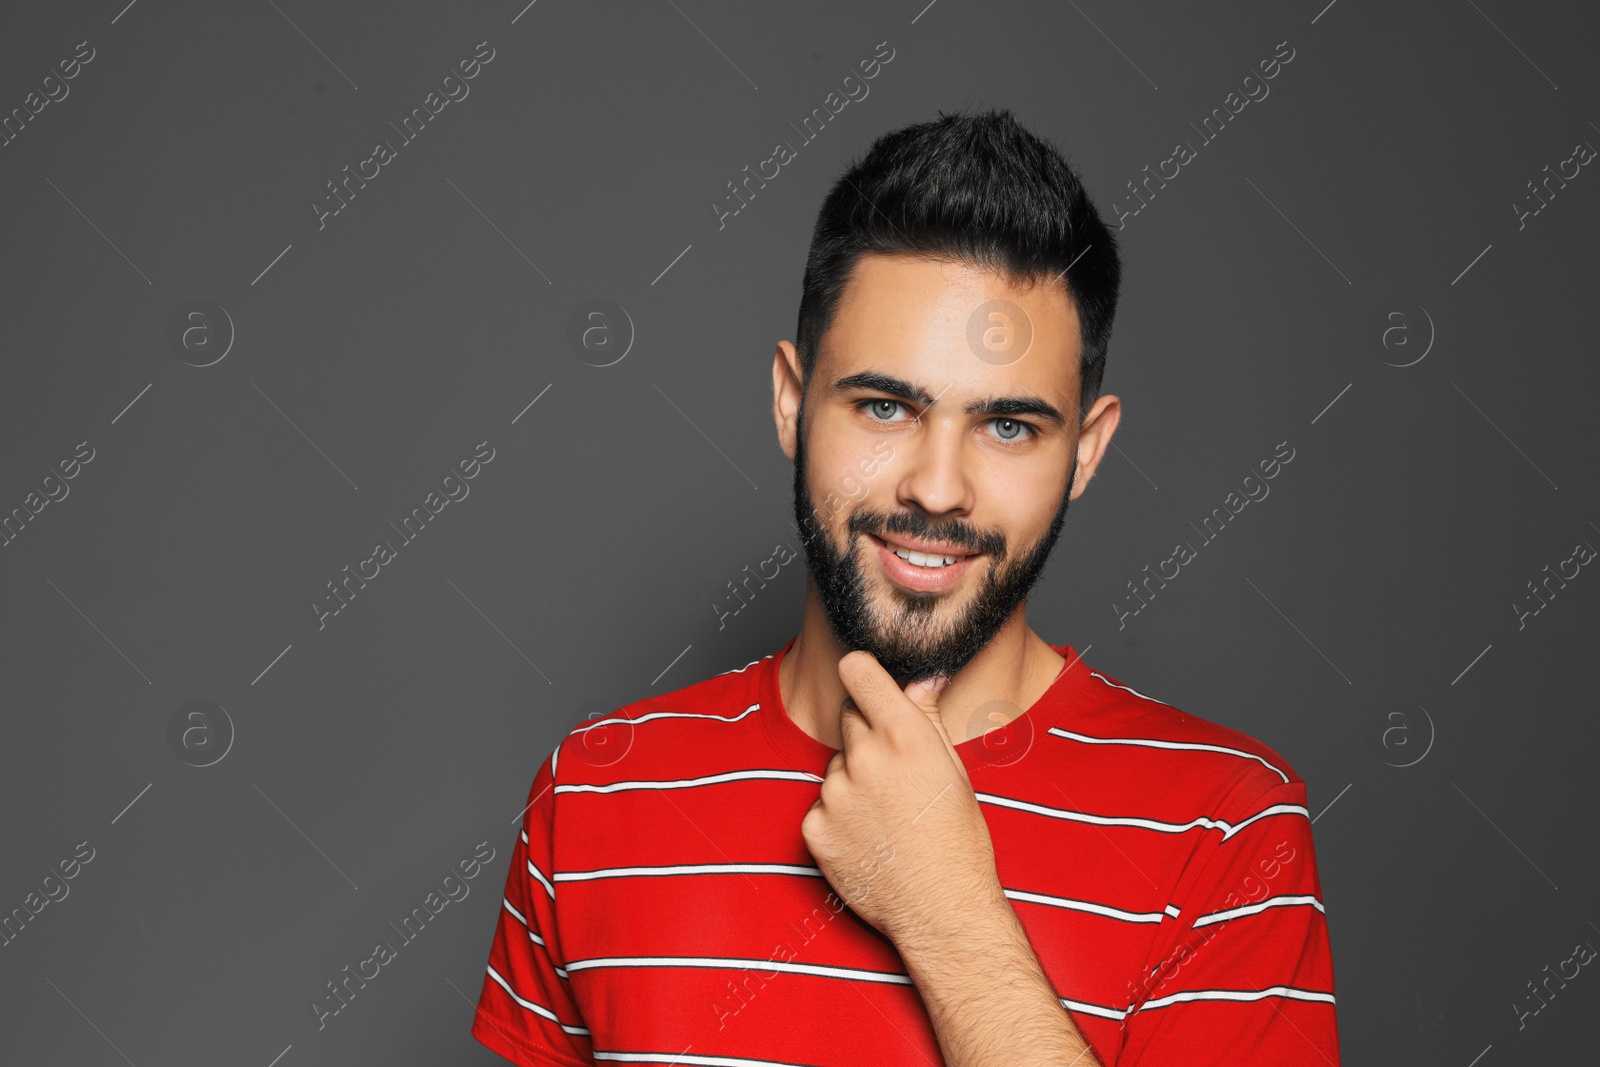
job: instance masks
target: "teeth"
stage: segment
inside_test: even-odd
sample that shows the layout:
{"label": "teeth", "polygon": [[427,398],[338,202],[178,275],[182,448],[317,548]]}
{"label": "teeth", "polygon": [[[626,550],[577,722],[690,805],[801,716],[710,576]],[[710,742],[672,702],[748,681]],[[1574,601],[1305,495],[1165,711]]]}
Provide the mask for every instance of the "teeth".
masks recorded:
{"label": "teeth", "polygon": [[956,557],[924,554],[924,553],[895,549],[895,554],[917,566],[938,569],[956,562]]}

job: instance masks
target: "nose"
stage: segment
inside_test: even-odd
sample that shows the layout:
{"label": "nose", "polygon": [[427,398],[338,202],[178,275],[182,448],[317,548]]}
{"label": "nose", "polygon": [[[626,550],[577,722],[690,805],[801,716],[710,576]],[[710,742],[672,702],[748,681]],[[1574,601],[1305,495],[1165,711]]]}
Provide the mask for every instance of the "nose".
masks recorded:
{"label": "nose", "polygon": [[897,486],[898,501],[904,506],[916,506],[933,518],[952,515],[967,516],[974,505],[972,481],[966,469],[968,440],[964,429],[955,415],[942,416],[937,402],[922,413],[917,422],[917,431],[907,443],[905,466]]}

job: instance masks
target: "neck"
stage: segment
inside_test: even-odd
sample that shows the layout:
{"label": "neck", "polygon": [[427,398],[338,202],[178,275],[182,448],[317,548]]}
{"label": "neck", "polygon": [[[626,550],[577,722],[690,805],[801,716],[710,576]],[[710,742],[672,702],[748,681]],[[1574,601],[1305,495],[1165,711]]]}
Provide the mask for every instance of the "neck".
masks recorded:
{"label": "neck", "polygon": [[[939,714],[954,745],[1003,726],[1022,714],[1048,690],[1067,661],[1027,625],[1023,603],[994,636],[952,679],[939,698]],[[838,661],[851,650],[840,643],[829,626],[815,584],[808,579],[802,630],[780,664],[778,689],[788,716],[804,733],[838,751],[842,745],[839,717],[847,692],[838,676]]]}

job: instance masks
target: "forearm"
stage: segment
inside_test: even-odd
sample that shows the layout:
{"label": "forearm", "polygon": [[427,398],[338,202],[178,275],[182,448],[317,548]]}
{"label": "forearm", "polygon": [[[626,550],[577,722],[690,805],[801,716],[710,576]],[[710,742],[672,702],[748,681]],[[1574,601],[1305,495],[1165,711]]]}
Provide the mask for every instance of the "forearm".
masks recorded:
{"label": "forearm", "polygon": [[944,930],[902,938],[896,945],[931,1019],[947,1067],[1015,1067],[1018,1063],[1045,1067],[1103,1067],[1053,991],[1012,908],[1002,895],[998,901],[971,911]]}

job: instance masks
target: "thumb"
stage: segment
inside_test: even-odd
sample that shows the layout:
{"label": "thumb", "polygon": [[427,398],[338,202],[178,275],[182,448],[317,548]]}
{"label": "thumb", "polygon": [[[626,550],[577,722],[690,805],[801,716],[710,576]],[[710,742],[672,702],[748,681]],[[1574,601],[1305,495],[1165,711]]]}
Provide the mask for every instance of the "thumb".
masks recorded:
{"label": "thumb", "polygon": [[931,678],[914,681],[905,687],[904,694],[925,713],[944,743],[951,758],[959,764],[959,759],[939,709],[939,700],[941,694],[949,684],[950,676],[941,674]]}
{"label": "thumb", "polygon": [[960,772],[962,778],[970,783],[967,773],[957,752],[939,710],[938,704],[941,694],[949,684],[950,676],[941,674],[933,677],[912,682],[905,687],[904,694],[923,710],[944,744],[948,756]]}
{"label": "thumb", "polygon": [[947,686],[950,680],[949,676],[941,674],[911,682],[904,688],[904,694],[925,712],[937,720],[938,716],[938,703],[940,695]]}

